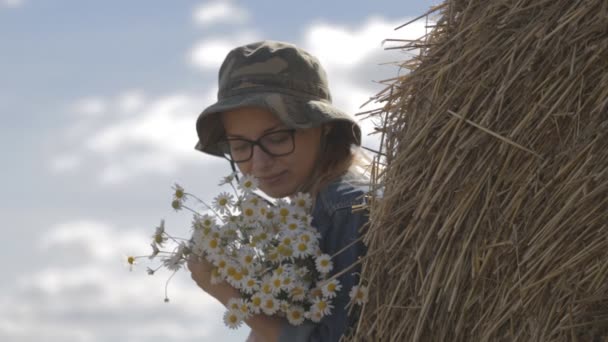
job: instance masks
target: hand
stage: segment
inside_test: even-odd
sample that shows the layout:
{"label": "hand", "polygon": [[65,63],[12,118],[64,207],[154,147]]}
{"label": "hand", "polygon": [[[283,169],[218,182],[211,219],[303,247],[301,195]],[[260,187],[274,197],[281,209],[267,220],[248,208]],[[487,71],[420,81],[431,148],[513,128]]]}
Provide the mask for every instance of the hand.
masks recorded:
{"label": "hand", "polygon": [[187,262],[187,266],[191,273],[191,278],[195,281],[197,285],[207,292],[212,288],[211,280],[211,274],[214,267],[211,263],[204,258],[198,256],[194,254],[190,254]]}
{"label": "hand", "polygon": [[212,264],[204,258],[191,254],[188,259],[187,264],[188,269],[191,271],[191,276],[198,286],[210,295],[214,297],[225,306],[231,298],[240,298],[240,294],[238,291],[225,281],[223,281],[218,284],[211,284],[211,275],[214,268],[213,264]]}

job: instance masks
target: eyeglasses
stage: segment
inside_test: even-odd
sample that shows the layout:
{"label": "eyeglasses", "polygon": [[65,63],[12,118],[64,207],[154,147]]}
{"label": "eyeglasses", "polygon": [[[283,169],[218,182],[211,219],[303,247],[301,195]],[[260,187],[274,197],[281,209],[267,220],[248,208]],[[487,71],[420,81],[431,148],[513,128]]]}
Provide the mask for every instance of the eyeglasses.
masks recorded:
{"label": "eyeglasses", "polygon": [[260,147],[265,153],[275,157],[287,155],[293,152],[295,148],[294,137],[295,129],[288,129],[284,130],[280,130],[268,133],[261,136],[255,141],[239,138],[230,138],[218,142],[218,146],[223,152],[226,159],[238,163],[244,162],[250,160],[253,155],[253,147],[256,145]]}

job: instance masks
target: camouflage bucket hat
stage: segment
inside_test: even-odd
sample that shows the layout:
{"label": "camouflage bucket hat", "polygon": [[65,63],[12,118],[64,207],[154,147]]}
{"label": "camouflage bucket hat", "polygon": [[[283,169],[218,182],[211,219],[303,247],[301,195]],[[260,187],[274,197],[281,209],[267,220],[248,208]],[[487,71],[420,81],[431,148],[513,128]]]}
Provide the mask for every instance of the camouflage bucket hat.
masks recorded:
{"label": "camouflage bucket hat", "polygon": [[325,123],[337,121],[352,125],[352,136],[348,137],[354,144],[361,145],[361,130],[358,124],[348,115],[333,106],[325,72],[315,57],[291,44],[274,41],[262,41],[238,47],[229,52],[219,71],[219,84],[218,99],[216,103],[206,108],[198,117],[196,127],[199,140],[195,148],[200,151],[222,157],[224,152],[218,148],[216,143],[224,137],[224,130],[219,115],[222,112],[246,106],[266,108],[288,127],[298,129],[316,127]]}

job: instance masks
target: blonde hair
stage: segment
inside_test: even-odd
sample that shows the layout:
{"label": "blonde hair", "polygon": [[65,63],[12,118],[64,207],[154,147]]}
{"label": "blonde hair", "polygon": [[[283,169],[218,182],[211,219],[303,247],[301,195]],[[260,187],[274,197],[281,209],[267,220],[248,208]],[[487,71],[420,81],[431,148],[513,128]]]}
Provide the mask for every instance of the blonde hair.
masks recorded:
{"label": "blonde hair", "polygon": [[354,140],[354,135],[352,131],[354,128],[353,124],[346,122],[334,122],[329,124],[329,132],[324,137],[321,144],[321,150],[315,166],[308,182],[307,182],[300,187],[299,191],[310,193],[314,199],[319,191],[335,179],[345,174],[353,167],[363,170],[371,163],[371,159],[364,154],[360,147],[357,146],[360,142]]}

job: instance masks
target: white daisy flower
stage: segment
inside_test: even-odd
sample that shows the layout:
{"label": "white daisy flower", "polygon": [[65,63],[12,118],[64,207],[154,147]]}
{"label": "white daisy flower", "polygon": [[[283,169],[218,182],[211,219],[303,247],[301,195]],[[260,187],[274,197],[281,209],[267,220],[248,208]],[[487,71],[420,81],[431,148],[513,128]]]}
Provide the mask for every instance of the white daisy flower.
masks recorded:
{"label": "white daisy flower", "polygon": [[369,297],[368,296],[368,288],[365,286],[360,286],[354,285],[356,286],[353,286],[349,294],[349,296],[356,304],[361,305],[368,302]]}
{"label": "white daisy flower", "polygon": [[261,285],[260,290],[264,295],[272,295],[274,290],[273,284],[271,283],[270,279],[263,281]]}
{"label": "white daisy flower", "polygon": [[296,276],[300,278],[304,278],[309,272],[308,268],[306,267],[298,267],[295,271]]}
{"label": "white daisy flower", "polygon": [[286,205],[277,206],[276,212],[282,222],[285,223],[287,222],[289,218],[292,218],[294,213],[295,213],[294,207],[292,207],[292,206],[288,204]]}
{"label": "white daisy flower", "polygon": [[248,249],[243,249],[239,250],[238,255],[238,259],[241,265],[247,269],[251,269],[253,266],[256,260],[256,255],[254,250],[252,249],[246,248]]}
{"label": "white daisy flower", "polygon": [[168,269],[172,271],[176,271],[180,269],[183,265],[185,263],[185,259],[183,259],[181,254],[175,253],[174,253],[169,257],[165,258],[163,261],[163,265]]}
{"label": "white daisy flower", "polygon": [[325,316],[331,314],[331,310],[333,309],[333,306],[330,301],[324,298],[314,298],[311,307],[310,311],[314,312],[316,311],[321,313]]}
{"label": "white daisy flower", "polygon": [[181,201],[183,201],[185,198],[185,191],[183,187],[176,183],[173,188],[175,190],[174,195],[174,199]]}
{"label": "white daisy flower", "polygon": [[280,300],[279,305],[279,310],[280,312],[285,314],[288,312],[290,307],[290,303],[288,301],[284,300]]}
{"label": "white daisy flower", "polygon": [[221,239],[218,237],[209,237],[204,239],[203,239],[201,248],[207,253],[211,255],[211,254],[215,254],[218,253],[221,248]]}
{"label": "white daisy flower", "polygon": [[261,293],[255,293],[251,298],[249,304],[251,312],[255,313],[256,314],[260,313],[265,296]]}
{"label": "white daisy flower", "polygon": [[222,178],[222,179],[218,185],[220,186],[225,185],[231,183],[236,175],[236,173],[234,172],[230,174]]}
{"label": "white daisy flower", "polygon": [[223,192],[214,198],[214,199],[212,203],[213,207],[218,213],[222,214],[226,214],[230,213],[230,208],[234,205],[234,201],[233,197],[230,193],[224,192]]}
{"label": "white daisy flower", "polygon": [[291,232],[296,232],[302,229],[303,227],[303,225],[301,221],[292,217],[291,217],[289,218],[288,218],[285,224],[286,229]]}
{"label": "white daisy flower", "polygon": [[310,242],[298,241],[294,241],[292,247],[294,255],[297,258],[305,258],[305,257],[313,255],[313,250],[312,245]]}
{"label": "white daisy flower", "polygon": [[240,190],[244,192],[245,193],[250,193],[257,189],[259,184],[259,180],[251,175],[244,175],[239,182],[238,186]]}
{"label": "white daisy flower", "polygon": [[243,319],[247,319],[251,315],[249,302],[246,300],[242,298],[232,298],[228,301],[227,306],[228,310],[234,310],[239,312],[242,318]]}
{"label": "white daisy flower", "polygon": [[304,287],[300,285],[296,284],[291,289],[290,293],[289,293],[291,298],[295,301],[303,301],[306,297],[306,291]]}
{"label": "white daisy flower", "polygon": [[315,263],[316,268],[321,274],[325,274],[330,273],[333,267],[333,262],[331,261],[331,257],[327,254],[322,254],[317,257],[316,256]]}
{"label": "white daisy flower", "polygon": [[337,292],[341,290],[342,286],[337,279],[333,279],[322,286],[322,288],[323,296],[327,298],[334,298],[337,294]]}
{"label": "white daisy flower", "polygon": [[311,310],[305,314],[305,317],[316,323],[320,322],[323,317],[324,316],[322,312],[315,310]]}
{"label": "white daisy flower", "polygon": [[283,287],[283,283],[284,279],[283,275],[275,275],[271,278],[270,282],[273,294],[278,294],[281,290]]}
{"label": "white daisy flower", "polygon": [[288,308],[286,316],[288,320],[289,323],[295,326],[301,325],[304,321],[305,317],[304,316],[304,310],[301,306],[297,305],[294,305],[289,308]]}
{"label": "white daisy flower", "polygon": [[306,212],[307,211],[311,208],[312,204],[312,200],[310,194],[306,193],[297,193],[296,195],[291,198],[291,202],[294,206],[295,207],[302,211]]}
{"label": "white daisy flower", "polygon": [[256,221],[257,219],[257,209],[253,204],[247,203],[243,203],[240,208],[241,210],[241,215],[243,218],[244,222],[248,223],[252,223]]}
{"label": "white daisy flower", "polygon": [[291,246],[289,245],[279,244],[281,245],[277,246],[277,250],[279,253],[279,260],[284,261],[292,262],[294,257],[294,252]]}
{"label": "white daisy flower", "polygon": [[274,315],[279,309],[279,302],[275,297],[271,296],[264,296],[262,300],[261,310],[267,315]]}
{"label": "white daisy flower", "polygon": [[259,290],[260,286],[259,287],[259,282],[254,278],[248,275],[247,275],[243,278],[242,285],[242,291],[248,294],[252,294],[257,291]]}
{"label": "white daisy flower", "polygon": [[153,243],[161,247],[163,247],[163,243],[167,241],[169,239],[168,238],[165,233],[165,221],[161,220],[160,226],[156,227],[155,232],[153,236]]}
{"label": "white daisy flower", "polygon": [[207,231],[209,231],[216,226],[216,222],[214,217],[207,214],[203,214],[205,215],[195,215],[193,221],[193,226],[195,230],[198,229],[205,229],[205,227]]}
{"label": "white daisy flower", "polygon": [[239,310],[237,310],[229,309],[224,313],[223,320],[226,326],[227,326],[231,329],[237,329],[241,326],[243,322],[243,318],[241,315]]}

